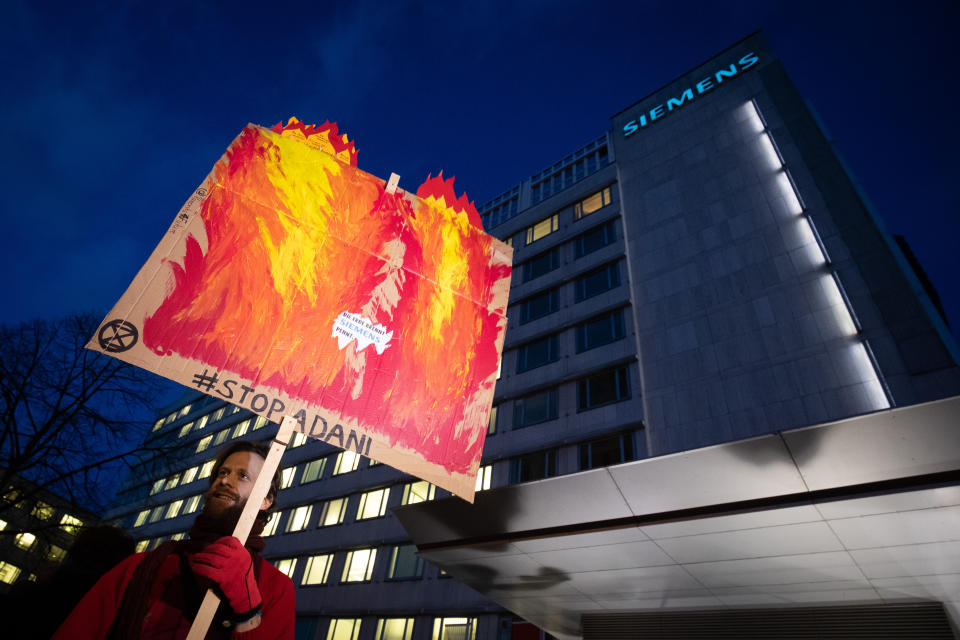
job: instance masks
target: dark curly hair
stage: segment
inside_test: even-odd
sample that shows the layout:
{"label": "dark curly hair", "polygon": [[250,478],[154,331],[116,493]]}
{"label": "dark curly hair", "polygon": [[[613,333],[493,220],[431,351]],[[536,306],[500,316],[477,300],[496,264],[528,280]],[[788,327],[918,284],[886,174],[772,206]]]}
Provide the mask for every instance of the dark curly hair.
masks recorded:
{"label": "dark curly hair", "polygon": [[[258,442],[254,441],[238,441],[231,444],[220,453],[215,460],[213,471],[210,476],[209,486],[213,485],[217,477],[217,472],[229,456],[235,453],[246,452],[255,453],[265,460],[269,451],[269,441]],[[281,472],[278,466],[271,481],[267,496],[272,502],[268,508],[259,512],[257,517],[268,522],[277,507],[277,499],[281,486]]]}

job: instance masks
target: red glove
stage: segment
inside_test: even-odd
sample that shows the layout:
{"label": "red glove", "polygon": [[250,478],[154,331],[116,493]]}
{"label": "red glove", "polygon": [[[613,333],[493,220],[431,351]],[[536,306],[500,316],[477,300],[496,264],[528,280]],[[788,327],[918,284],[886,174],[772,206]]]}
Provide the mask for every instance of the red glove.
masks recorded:
{"label": "red glove", "polygon": [[234,613],[241,616],[261,607],[262,600],[255,577],[252,557],[236,537],[226,536],[217,540],[189,558],[189,564],[194,573],[209,579],[219,586]]}

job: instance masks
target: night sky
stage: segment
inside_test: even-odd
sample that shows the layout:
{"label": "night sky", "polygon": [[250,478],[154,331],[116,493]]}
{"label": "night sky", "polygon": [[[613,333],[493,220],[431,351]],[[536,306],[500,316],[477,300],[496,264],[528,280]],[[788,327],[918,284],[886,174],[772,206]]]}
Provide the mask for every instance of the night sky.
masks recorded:
{"label": "night sky", "polygon": [[103,315],[118,299],[183,204],[239,130],[248,122],[270,126],[295,114],[307,123],[335,120],[359,147],[359,167],[383,178],[398,172],[401,187],[415,189],[429,172],[456,176],[456,186],[479,205],[607,130],[610,116],[761,27],[798,87],[822,119],[845,161],[890,232],[904,234],[940,293],[954,327],[960,326],[957,194],[958,142],[955,72],[960,11],[958,2],[761,2],[317,2],[242,6],[242,2],[5,3],[0,34],[4,155],[2,177],[5,250],[1,253],[7,293],[0,322],[11,323],[87,310]]}

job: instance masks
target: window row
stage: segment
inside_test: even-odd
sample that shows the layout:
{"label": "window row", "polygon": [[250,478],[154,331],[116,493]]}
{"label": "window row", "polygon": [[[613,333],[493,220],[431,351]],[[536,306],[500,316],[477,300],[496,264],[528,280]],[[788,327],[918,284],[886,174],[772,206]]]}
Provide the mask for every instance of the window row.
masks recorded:
{"label": "window row", "polygon": [[[618,309],[575,325],[573,329],[575,352],[580,353],[615,342],[625,337],[624,309]],[[560,332],[529,342],[516,349],[516,373],[522,373],[554,362],[560,359]]]}
{"label": "window row", "polygon": [[[632,431],[603,437],[578,445],[579,467],[576,471],[583,471],[637,460]],[[558,464],[559,448],[554,448],[534,452],[515,457],[510,460],[510,480],[512,484],[527,482],[553,477],[559,475]]]}
{"label": "window row", "polygon": [[[612,203],[610,187],[606,187],[573,204],[573,221],[578,221]],[[524,246],[528,246],[541,239],[559,230],[559,213],[555,213],[527,227],[524,231]]]}
{"label": "window row", "polygon": [[[475,640],[477,632],[477,619],[472,617],[435,617],[432,622],[430,640]],[[371,625],[376,621],[375,640],[409,640],[413,639],[414,617],[406,618],[384,618],[368,619],[366,624]],[[363,620],[359,618],[331,618],[328,623],[325,640],[358,640]],[[311,629],[309,633],[315,634],[317,629]],[[422,632],[420,637],[426,637]]]}
{"label": "window row", "polygon": [[[404,580],[417,579],[423,576],[424,563],[413,544],[403,544],[378,548],[372,547],[315,555],[304,558],[287,558],[271,560],[275,567],[302,586],[317,586],[334,582],[345,583],[368,582],[372,581],[375,565],[379,557],[384,564],[384,580]],[[343,552],[343,565],[332,575],[335,556]],[[298,566],[303,566],[303,572],[298,576],[294,576]]]}
{"label": "window row", "polygon": [[583,157],[574,158],[570,156],[562,162],[555,164],[552,169],[542,172],[532,179],[531,190],[531,196],[532,204],[536,204],[543,200],[568,188],[577,182],[596,172],[609,164],[609,159],[606,143],[590,143],[591,150],[583,153]]}

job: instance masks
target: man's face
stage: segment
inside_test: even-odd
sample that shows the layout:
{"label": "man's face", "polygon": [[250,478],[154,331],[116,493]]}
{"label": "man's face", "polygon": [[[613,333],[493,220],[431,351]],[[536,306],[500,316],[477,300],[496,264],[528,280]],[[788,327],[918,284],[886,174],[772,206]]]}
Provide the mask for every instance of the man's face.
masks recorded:
{"label": "man's face", "polygon": [[[205,494],[204,512],[216,515],[225,513],[231,510],[241,510],[252,490],[255,481],[264,463],[264,459],[259,455],[252,452],[245,451],[232,453],[215,472],[214,480]],[[266,497],[260,507],[261,510],[269,508],[272,503],[272,498]]]}

